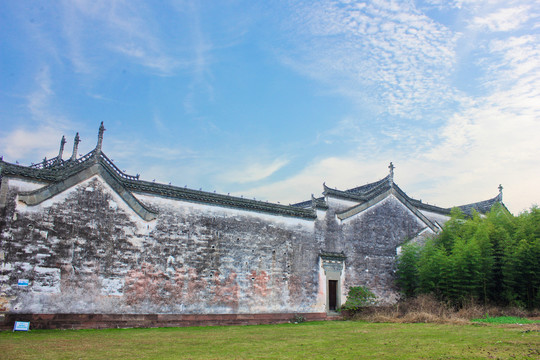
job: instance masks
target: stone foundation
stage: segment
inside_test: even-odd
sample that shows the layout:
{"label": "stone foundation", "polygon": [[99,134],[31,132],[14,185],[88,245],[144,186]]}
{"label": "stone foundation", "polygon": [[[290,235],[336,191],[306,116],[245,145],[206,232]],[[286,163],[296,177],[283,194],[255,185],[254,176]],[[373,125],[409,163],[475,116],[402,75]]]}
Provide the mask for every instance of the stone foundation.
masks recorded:
{"label": "stone foundation", "polygon": [[340,316],[329,316],[325,313],[270,313],[268,314],[174,314],[5,314],[0,326],[0,330],[12,330],[15,321],[30,321],[30,330],[41,329],[94,329],[117,328],[135,328],[168,327],[209,326],[234,325],[249,325],[268,324],[289,323],[297,314],[303,317],[308,321],[316,321],[342,319]]}

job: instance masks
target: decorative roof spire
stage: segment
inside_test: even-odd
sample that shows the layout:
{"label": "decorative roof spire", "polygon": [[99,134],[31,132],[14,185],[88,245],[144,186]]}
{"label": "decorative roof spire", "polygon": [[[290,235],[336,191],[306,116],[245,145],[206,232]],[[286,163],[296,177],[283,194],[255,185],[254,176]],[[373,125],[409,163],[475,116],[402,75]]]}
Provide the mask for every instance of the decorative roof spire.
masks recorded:
{"label": "decorative roof spire", "polygon": [[101,152],[103,139],[103,134],[106,129],[104,128],[103,121],[102,121],[99,129],[98,136],[98,142],[95,150],[99,153]]}
{"label": "decorative roof spire", "polygon": [[499,193],[498,198],[499,196],[499,201],[502,202],[503,196],[502,189],[503,191],[503,187],[500,183],[498,187]]}
{"label": "decorative roof spire", "polygon": [[76,160],[78,149],[78,145],[80,142],[80,140],[79,133],[77,132],[74,140],[73,151],[71,158],[71,160]]}
{"label": "decorative roof spire", "polygon": [[60,161],[62,160],[63,150],[64,152],[64,146],[66,143],[66,141],[65,136],[62,136],[62,140],[61,138],[59,153],[57,157],[57,160]]}
{"label": "decorative roof spire", "polygon": [[388,167],[389,169],[389,175],[388,180],[389,184],[392,188],[393,185],[394,169],[395,168],[392,162],[391,161]]}

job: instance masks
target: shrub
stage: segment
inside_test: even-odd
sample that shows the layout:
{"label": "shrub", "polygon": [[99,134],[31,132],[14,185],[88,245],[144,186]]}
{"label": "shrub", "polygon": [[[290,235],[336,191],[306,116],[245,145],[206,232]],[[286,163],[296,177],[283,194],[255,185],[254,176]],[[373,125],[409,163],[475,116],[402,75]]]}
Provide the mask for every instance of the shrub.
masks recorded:
{"label": "shrub", "polygon": [[350,287],[346,302],[341,307],[340,311],[348,311],[354,313],[361,311],[363,307],[364,307],[376,304],[376,295],[372,293],[369,289],[363,286],[357,286],[355,287]]}
{"label": "shrub", "polygon": [[306,321],[305,317],[301,315],[297,314],[296,313],[290,321],[291,323],[296,324],[302,323]]}

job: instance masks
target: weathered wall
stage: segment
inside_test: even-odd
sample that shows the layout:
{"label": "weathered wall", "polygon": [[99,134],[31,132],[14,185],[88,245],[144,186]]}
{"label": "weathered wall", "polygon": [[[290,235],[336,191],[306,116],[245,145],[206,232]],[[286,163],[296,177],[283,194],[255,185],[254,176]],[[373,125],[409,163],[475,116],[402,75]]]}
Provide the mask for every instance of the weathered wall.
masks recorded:
{"label": "weathered wall", "polygon": [[[141,221],[105,183],[95,177],[38,206],[28,207],[16,201],[17,182],[9,188],[0,226],[0,244],[4,259],[1,271],[3,311],[43,313],[69,312],[78,313],[246,313],[269,312],[324,312],[324,306],[318,298],[318,250],[313,240],[313,222],[181,202],[175,200],[138,195],[141,200],[159,211],[159,218],[151,222]],[[30,287],[17,287],[17,279],[30,279]]]}
{"label": "weathered wall", "polygon": [[346,256],[346,270],[343,291],[346,295],[348,287],[362,285],[371,289],[378,297],[381,302],[391,303],[397,300],[398,294],[394,279],[396,248],[406,240],[412,238],[421,230],[426,227],[415,215],[393,196],[389,196],[381,202],[346,220],[339,224],[334,215],[334,209],[330,208],[325,218],[318,221],[316,228],[318,234],[317,238],[325,240],[323,247],[333,252],[343,252]]}
{"label": "weathered wall", "polygon": [[[340,296],[344,302],[349,286],[366,285],[384,302],[393,302],[398,298],[394,283],[394,267],[397,247],[427,226],[392,194],[373,206],[343,221],[334,215],[355,203],[330,200],[328,211],[318,211],[318,220],[307,220],[193,203],[143,194],[134,194],[139,200],[160,213],[156,220],[144,221],[97,175],[36,206],[29,206],[17,201],[17,191],[39,189],[43,184],[3,178],[2,188],[5,206],[0,211],[0,287],[0,311],[20,313],[104,313],[117,314],[136,313],[201,314],[298,313],[324,312],[326,308],[326,279],[319,255],[323,253],[342,253],[346,255]],[[16,286],[19,279],[30,279],[29,287]]]}

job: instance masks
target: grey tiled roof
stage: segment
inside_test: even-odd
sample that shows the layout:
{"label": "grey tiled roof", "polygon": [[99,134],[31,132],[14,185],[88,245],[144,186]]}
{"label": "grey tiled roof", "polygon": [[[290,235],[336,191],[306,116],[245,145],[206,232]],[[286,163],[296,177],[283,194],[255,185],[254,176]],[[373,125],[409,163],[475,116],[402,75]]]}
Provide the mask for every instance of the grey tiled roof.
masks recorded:
{"label": "grey tiled roof", "polygon": [[[44,182],[46,186],[47,196],[53,196],[55,191],[61,191],[66,186],[63,182],[79,174],[77,178],[83,173],[89,173],[95,170],[94,165],[98,164],[100,173],[118,186],[115,191],[152,194],[164,197],[212,205],[307,219],[316,219],[316,209],[328,209],[325,196],[331,196],[363,204],[392,189],[396,191],[402,198],[417,209],[424,210],[446,215],[450,214],[451,208],[444,208],[423,203],[418,200],[408,197],[393,181],[393,166],[390,162],[390,174],[382,179],[371,183],[346,190],[333,189],[323,184],[324,196],[295,204],[291,205],[283,205],[190,189],[140,180],[138,175],[134,176],[123,173],[101,150],[101,146],[105,129],[102,122],[98,136],[98,143],[95,149],[80,158],[75,157],[75,146],[73,156],[68,160],[63,160],[61,156],[65,139],[62,139],[61,151],[57,157],[29,166],[23,166],[6,162],[0,157],[0,184],[3,176],[9,175]],[[501,194],[491,199],[470,204],[458,206],[467,216],[472,214],[473,209],[481,213],[487,213],[496,202],[503,203]],[[140,206],[147,208],[142,202]],[[148,212],[156,212],[148,208]],[[75,142],[78,138],[78,133]]]}
{"label": "grey tiled roof", "polygon": [[328,205],[326,202],[324,197],[315,198],[312,194],[312,199],[298,203],[297,203],[290,205],[294,207],[305,208],[326,209],[328,209]]}
{"label": "grey tiled roof", "polygon": [[363,194],[370,192],[373,188],[381,187],[381,185],[388,185],[388,176],[378,181],[370,183],[350,189],[344,191],[348,193]]}
{"label": "grey tiled roof", "polygon": [[312,206],[312,200],[306,200],[308,201],[298,202],[300,203],[291,204],[291,206],[295,207],[304,208],[308,208]]}
{"label": "grey tiled roof", "polygon": [[324,195],[332,195],[336,197],[348,200],[357,201],[362,201],[360,202],[368,201],[374,197],[387,191],[391,187],[387,177],[375,182],[351,189],[342,191],[343,190],[333,189],[329,187],[324,184]]}
{"label": "grey tiled roof", "polygon": [[97,163],[127,191],[138,193],[144,193],[199,203],[266,213],[278,215],[308,219],[315,219],[316,215],[314,209],[302,208],[294,206],[277,204],[208,192],[152,182],[140,180],[138,176],[127,175],[118,168],[106,155],[96,148],[89,153],[76,160],[47,161],[31,166],[24,166],[13,164],[0,160],[0,176],[7,175],[45,182],[50,186],[56,184],[89,168]]}
{"label": "grey tiled roof", "polygon": [[500,194],[495,197],[491,199],[478,202],[470,204],[458,206],[465,214],[472,215],[472,213],[473,209],[480,213],[485,213],[489,212],[495,203],[502,203],[501,197]]}
{"label": "grey tiled roof", "polygon": [[[356,201],[360,203],[366,202],[387,191],[392,187],[404,198],[417,208],[423,210],[437,213],[449,216],[452,208],[444,208],[424,203],[421,201],[410,197],[393,182],[390,183],[389,176],[380,180],[361,186],[346,190],[333,189],[324,185],[324,194],[347,200]],[[502,202],[500,193],[494,198],[465,205],[458,206],[466,215],[471,216],[473,209],[481,213],[485,213],[489,212],[493,205],[498,202]]]}

